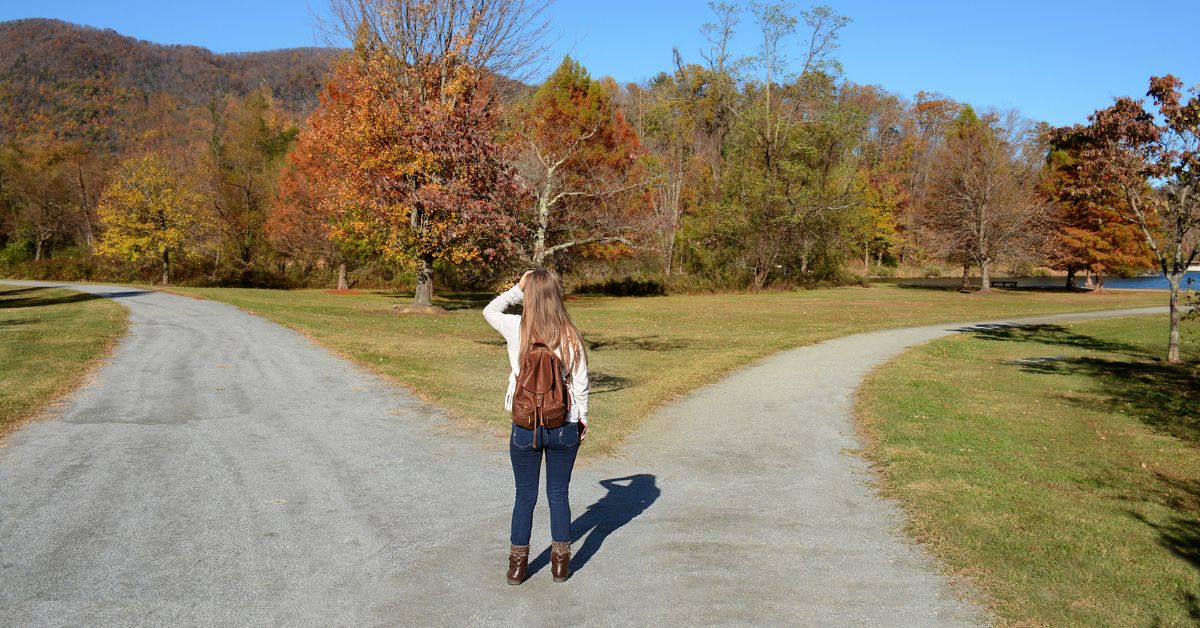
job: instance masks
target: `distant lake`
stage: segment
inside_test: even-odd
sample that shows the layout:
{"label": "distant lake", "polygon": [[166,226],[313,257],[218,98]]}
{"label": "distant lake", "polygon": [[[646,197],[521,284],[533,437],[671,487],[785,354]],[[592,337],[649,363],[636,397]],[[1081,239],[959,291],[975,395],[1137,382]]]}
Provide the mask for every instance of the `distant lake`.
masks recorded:
{"label": "distant lake", "polygon": [[[1160,274],[1150,276],[1141,276],[1128,278],[1106,277],[1104,281],[1105,288],[1133,289],[1169,289],[1168,281]],[[992,281],[1016,281],[1019,288],[1062,288],[1065,284],[1065,276],[1055,277],[1019,277],[993,276]],[[903,286],[922,286],[957,287],[961,281],[961,277],[944,277],[936,278],[878,279],[872,281],[880,283],[897,284]],[[1200,272],[1192,271],[1185,274],[1180,288],[1186,288],[1190,278],[1193,289],[1200,290]],[[1082,288],[1087,280],[1082,274],[1076,277],[1076,285]],[[979,276],[972,276],[971,280],[972,286],[979,287]]]}
{"label": "distant lake", "polygon": [[[1160,273],[1153,276],[1142,276],[1127,278],[1114,277],[1106,278],[1104,283],[1105,287],[1137,289],[1169,289],[1168,280]],[[1190,279],[1192,289],[1200,289],[1200,272],[1192,271],[1185,274],[1180,284],[1181,288],[1187,288]],[[1080,286],[1083,282],[1077,282]]]}

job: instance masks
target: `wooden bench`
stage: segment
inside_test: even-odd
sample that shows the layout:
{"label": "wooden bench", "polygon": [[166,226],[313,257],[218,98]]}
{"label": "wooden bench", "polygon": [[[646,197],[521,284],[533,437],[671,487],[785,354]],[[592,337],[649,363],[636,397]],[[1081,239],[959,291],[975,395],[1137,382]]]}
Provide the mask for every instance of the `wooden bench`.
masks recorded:
{"label": "wooden bench", "polygon": [[1006,281],[1002,280],[1000,281],[991,281],[990,283],[992,287],[1007,288],[1017,288],[1017,281]]}

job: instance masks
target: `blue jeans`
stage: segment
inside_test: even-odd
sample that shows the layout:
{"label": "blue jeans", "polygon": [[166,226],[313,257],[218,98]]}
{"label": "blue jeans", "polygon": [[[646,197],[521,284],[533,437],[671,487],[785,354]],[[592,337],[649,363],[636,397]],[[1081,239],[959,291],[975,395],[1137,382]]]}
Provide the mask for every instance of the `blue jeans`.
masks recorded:
{"label": "blue jeans", "polygon": [[515,481],[515,498],[511,526],[511,544],[516,545],[529,545],[534,508],[536,504],[543,452],[546,459],[546,494],[550,512],[552,541],[570,542],[571,513],[569,503],[569,484],[574,463],[580,442],[578,424],[569,422],[560,427],[552,429],[537,426],[537,446],[534,448],[534,430],[519,427],[514,422],[510,442],[510,455]]}

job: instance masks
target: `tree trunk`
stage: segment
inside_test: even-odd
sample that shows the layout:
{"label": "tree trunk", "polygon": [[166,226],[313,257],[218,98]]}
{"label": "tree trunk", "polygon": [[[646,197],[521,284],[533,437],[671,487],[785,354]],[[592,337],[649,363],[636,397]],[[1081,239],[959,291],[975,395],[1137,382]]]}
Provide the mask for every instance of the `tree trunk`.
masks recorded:
{"label": "tree trunk", "polygon": [[971,286],[969,278],[969,273],[970,265],[964,262],[963,266],[962,281],[960,286],[960,290],[965,291],[969,290]]}
{"label": "tree trunk", "polygon": [[1104,277],[1101,273],[1096,273],[1096,277],[1095,286],[1093,292],[1097,294],[1103,293],[1104,289]]}
{"label": "tree trunk", "polygon": [[546,256],[546,243],[549,218],[550,202],[554,188],[552,187],[553,173],[549,173],[546,184],[541,194],[538,198],[537,217],[537,227],[535,232],[533,258],[535,265],[544,266],[543,261]]}
{"label": "tree trunk", "polygon": [[670,278],[673,264],[673,258],[674,244],[673,239],[667,244],[664,259],[664,276]]}
{"label": "tree trunk", "polygon": [[1072,267],[1067,269],[1067,274],[1065,286],[1067,290],[1076,290],[1075,281],[1076,270]]}
{"label": "tree trunk", "polygon": [[417,282],[415,290],[414,305],[423,306],[431,306],[433,293],[433,256],[428,254],[423,254],[418,258],[417,271]]}
{"label": "tree trunk", "polygon": [[169,285],[169,250],[164,250],[162,254],[162,276],[161,281],[162,285]]}
{"label": "tree trunk", "polygon": [[1169,337],[1167,363],[1180,363],[1180,358],[1179,352],[1180,338],[1179,326],[1180,324],[1180,317],[1178,299],[1179,292],[1180,276],[1168,276],[1168,282],[1170,287],[1169,330]]}
{"label": "tree trunk", "polygon": [[762,290],[770,270],[762,270],[761,273],[759,268],[755,268],[753,273],[752,286],[755,291]]}
{"label": "tree trunk", "polygon": [[681,169],[678,165],[672,168],[672,180],[666,188],[664,203],[670,219],[664,238],[664,275],[669,278],[672,272],[675,243],[678,233],[680,209],[680,200],[683,174]]}
{"label": "tree trunk", "polygon": [[979,264],[981,271],[981,276],[980,291],[987,291],[991,289],[990,282],[989,268],[990,266],[990,260],[985,259],[980,261]]}
{"label": "tree trunk", "polygon": [[77,162],[76,166],[77,172],[77,183],[80,195],[80,207],[82,211],[83,232],[85,247],[89,256],[95,255],[93,225],[91,207],[88,196],[88,192],[81,165]]}
{"label": "tree trunk", "polygon": [[43,240],[39,236],[36,241],[35,248],[35,254],[34,261],[38,261],[42,259],[43,249]]}
{"label": "tree trunk", "polygon": [[343,260],[339,265],[338,271],[337,290],[348,290],[347,273],[347,263]]}

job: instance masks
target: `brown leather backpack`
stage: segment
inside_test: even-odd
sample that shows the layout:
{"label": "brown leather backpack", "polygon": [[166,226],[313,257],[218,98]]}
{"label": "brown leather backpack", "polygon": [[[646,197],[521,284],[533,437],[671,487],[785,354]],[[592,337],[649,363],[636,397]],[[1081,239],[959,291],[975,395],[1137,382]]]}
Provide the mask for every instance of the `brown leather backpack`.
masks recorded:
{"label": "brown leather backpack", "polygon": [[[516,388],[512,402],[512,420],[519,426],[526,429],[536,429],[537,424],[549,429],[560,427],[565,424],[570,406],[570,397],[563,376],[562,360],[548,346],[536,341],[529,349],[520,367]],[[535,433],[534,447],[537,442]]]}

